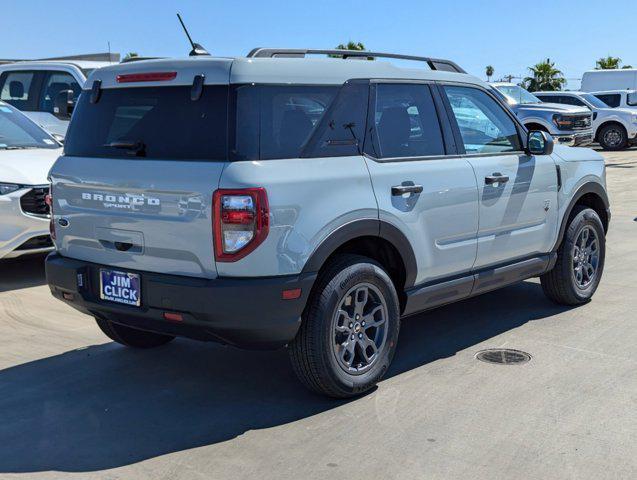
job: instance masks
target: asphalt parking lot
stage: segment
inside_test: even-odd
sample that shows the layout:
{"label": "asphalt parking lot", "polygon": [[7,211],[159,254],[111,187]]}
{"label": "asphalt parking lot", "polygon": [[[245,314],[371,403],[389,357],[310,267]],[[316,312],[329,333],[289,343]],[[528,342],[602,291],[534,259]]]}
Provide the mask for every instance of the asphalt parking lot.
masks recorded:
{"label": "asphalt parking lot", "polygon": [[[61,478],[61,471],[75,478],[131,479],[264,478],[494,479],[515,478],[567,479],[633,478],[637,476],[637,360],[631,353],[637,342],[637,248],[637,147],[627,152],[606,154],[613,217],[607,242],[607,261],[601,285],[591,304],[571,309],[550,304],[534,280],[410,318],[403,323],[397,354],[387,378],[370,394],[352,401],[333,401],[309,394],[294,378],[285,351],[250,352],[180,339],[154,351],[131,351],[108,341],[90,319],[52,299],[44,282],[42,258],[0,262],[0,478]],[[504,346],[531,353],[530,363],[506,366],[481,363],[474,358],[479,349]]]}

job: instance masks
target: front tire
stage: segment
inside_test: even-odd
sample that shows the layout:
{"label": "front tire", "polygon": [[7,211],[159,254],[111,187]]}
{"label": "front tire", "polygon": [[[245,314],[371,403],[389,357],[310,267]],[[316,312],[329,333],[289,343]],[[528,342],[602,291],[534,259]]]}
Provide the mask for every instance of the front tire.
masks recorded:
{"label": "front tire", "polygon": [[400,321],[398,296],[390,277],[378,263],[366,257],[355,255],[341,255],[332,260],[318,279],[303,316],[301,328],[288,348],[293,369],[303,384],[314,392],[336,398],[347,398],[361,394],[373,388],[386,372],[393,358],[398,337]]}
{"label": "front tire", "polygon": [[601,147],[605,150],[613,151],[626,149],[628,146],[628,137],[626,129],[622,126],[618,124],[612,124],[602,127],[599,133],[598,138]]}
{"label": "front tire", "polygon": [[104,334],[114,341],[128,347],[144,349],[154,348],[165,344],[173,340],[174,336],[160,334],[136,329],[115,323],[108,320],[95,317],[98,326]]}
{"label": "front tire", "polygon": [[553,269],[540,277],[543,290],[547,297],[559,304],[573,306],[585,303],[591,299],[599,284],[603,271],[605,259],[605,234],[603,225],[598,215],[594,210],[581,206],[576,206],[573,212],[562,242],[557,252],[558,258]]}

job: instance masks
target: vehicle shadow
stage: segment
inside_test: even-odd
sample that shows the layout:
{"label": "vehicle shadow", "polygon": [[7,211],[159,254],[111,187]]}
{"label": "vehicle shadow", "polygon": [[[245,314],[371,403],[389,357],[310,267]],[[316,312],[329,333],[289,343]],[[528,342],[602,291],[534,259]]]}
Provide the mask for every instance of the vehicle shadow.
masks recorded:
{"label": "vehicle shadow", "polygon": [[39,254],[5,260],[0,260],[0,293],[8,291],[44,285],[46,283],[44,259],[46,258],[46,254],[41,255]]}
{"label": "vehicle shadow", "polygon": [[[87,472],[119,467],[174,452],[226,441],[251,430],[272,427],[303,419],[346,403],[325,398],[306,392],[293,375],[285,351],[254,352],[178,339],[171,344],[149,351],[134,351],[111,343],[96,345],[5,369],[0,376],[0,474],[44,471]],[[496,293],[492,293],[407,319],[403,323],[397,354],[388,376],[394,376],[457,352],[535,319],[549,317],[563,310],[545,299],[538,284],[526,282]]]}

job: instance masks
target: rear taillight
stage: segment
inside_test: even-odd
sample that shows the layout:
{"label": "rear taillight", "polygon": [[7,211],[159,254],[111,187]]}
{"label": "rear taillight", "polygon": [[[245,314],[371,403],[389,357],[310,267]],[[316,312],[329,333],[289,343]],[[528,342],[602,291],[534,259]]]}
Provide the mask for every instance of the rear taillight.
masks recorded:
{"label": "rear taillight", "polygon": [[49,212],[50,220],[49,225],[50,235],[53,240],[57,239],[56,238],[55,226],[53,214],[53,208],[52,189],[52,185],[49,190],[49,193],[45,195],[45,203],[49,208]]}
{"label": "rear taillight", "polygon": [[269,210],[267,194],[264,188],[248,188],[244,189],[219,189],[213,193],[213,215],[215,254],[216,260],[220,262],[231,262],[236,261],[246,256],[265,240],[269,232]]}

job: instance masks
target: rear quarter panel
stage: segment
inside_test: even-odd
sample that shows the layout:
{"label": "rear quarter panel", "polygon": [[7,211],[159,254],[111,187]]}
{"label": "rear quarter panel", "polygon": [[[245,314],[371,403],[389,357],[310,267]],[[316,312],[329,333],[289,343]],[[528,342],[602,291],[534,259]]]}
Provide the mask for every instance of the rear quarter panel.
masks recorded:
{"label": "rear quarter panel", "polygon": [[255,251],[235,262],[217,262],[218,276],[264,276],[287,275],[300,273],[308,259],[328,235],[345,224],[358,219],[378,219],[378,211],[368,172],[363,157],[353,157],[289,159],[256,161],[240,161],[228,163],[222,174],[220,188],[264,187],[267,192],[270,211],[270,229],[268,237]]}

